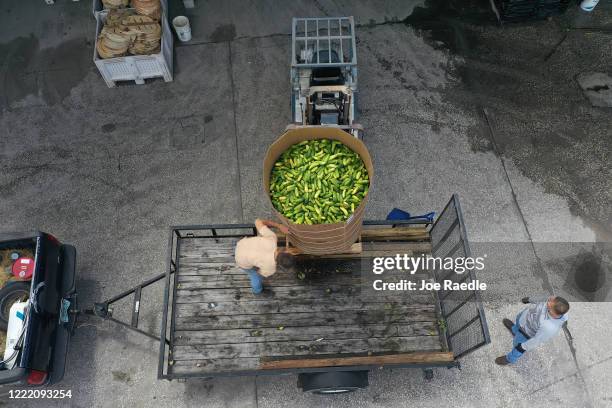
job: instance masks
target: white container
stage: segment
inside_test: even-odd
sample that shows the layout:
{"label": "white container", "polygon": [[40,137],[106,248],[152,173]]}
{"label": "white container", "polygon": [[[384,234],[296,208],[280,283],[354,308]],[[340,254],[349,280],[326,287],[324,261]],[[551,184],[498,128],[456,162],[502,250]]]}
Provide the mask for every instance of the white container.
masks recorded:
{"label": "white container", "polygon": [[117,81],[133,81],[137,84],[144,84],[146,79],[150,78],[163,77],[164,81],[169,82],[173,80],[173,36],[169,26],[165,12],[162,12],[161,21],[162,29],[161,46],[161,50],[158,54],[146,55],[130,55],[122,57],[103,59],[98,56],[97,49],[98,36],[102,29],[108,12],[104,10],[96,13],[96,36],[94,50],[93,60],[109,88],[114,88]]}
{"label": "white container", "polygon": [[598,4],[599,0],[583,0],[580,6],[582,10],[589,12],[593,11],[593,10],[597,4]]}
{"label": "white container", "polygon": [[192,37],[191,32],[189,21],[187,17],[183,16],[176,16],[172,21],[172,23],[179,39],[181,42],[185,42],[190,41]]}
{"label": "white container", "polygon": [[[11,369],[13,368],[17,361],[14,347],[20,339],[25,322],[25,312],[28,302],[16,302],[10,308],[8,324],[6,345],[3,358],[6,368]],[[9,359],[11,361],[5,361]]]}

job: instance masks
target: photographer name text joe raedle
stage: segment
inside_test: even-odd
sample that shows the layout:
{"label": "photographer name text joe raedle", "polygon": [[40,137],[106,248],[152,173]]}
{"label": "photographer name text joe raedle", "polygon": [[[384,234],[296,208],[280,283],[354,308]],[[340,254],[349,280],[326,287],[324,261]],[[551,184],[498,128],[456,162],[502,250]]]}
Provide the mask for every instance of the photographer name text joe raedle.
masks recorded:
{"label": "photographer name text joe raedle", "polygon": [[399,254],[389,257],[377,257],[373,259],[372,274],[379,275],[389,271],[401,271],[410,275],[414,275],[418,271],[422,272],[429,271],[445,272],[452,271],[457,275],[462,276],[458,279],[449,279],[449,274],[445,274],[446,279],[438,283],[431,278],[418,280],[403,279],[388,281],[377,279],[371,283],[375,291],[437,291],[441,290],[450,291],[482,291],[487,289],[486,283],[480,281],[464,278],[465,274],[473,270],[484,270],[484,257],[459,257],[455,258],[449,257],[445,258],[423,255],[414,257],[407,254]]}

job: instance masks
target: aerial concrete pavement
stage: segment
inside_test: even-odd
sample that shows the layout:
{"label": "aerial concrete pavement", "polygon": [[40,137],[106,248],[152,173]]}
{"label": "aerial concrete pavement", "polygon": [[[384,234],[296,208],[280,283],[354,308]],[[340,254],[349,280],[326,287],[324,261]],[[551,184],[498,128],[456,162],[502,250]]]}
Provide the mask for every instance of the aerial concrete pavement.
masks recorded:
{"label": "aerial concrete pavement", "polygon": [[[591,247],[577,245],[562,254],[548,242],[611,242],[610,109],[590,105],[573,77],[583,70],[606,71],[611,59],[609,6],[601,3],[587,22],[578,27],[578,9],[549,21],[502,27],[454,20],[452,33],[466,41],[450,43],[442,24],[437,32],[402,23],[421,2],[322,1],[314,2],[197,2],[190,15],[194,41],[175,47],[175,81],[108,89],[91,62],[95,25],[88,2],[58,2],[52,6],[14,1],[2,2],[0,14],[13,16],[0,26],[0,57],[3,79],[0,85],[0,198],[3,230],[43,229],[77,246],[81,306],[88,306],[164,271],[169,225],[244,222],[270,213],[261,189],[261,163],[267,147],[289,123],[290,19],[295,16],[354,15],[357,20],[360,119],[376,170],[376,180],[367,209],[367,219],[381,219],[395,206],[415,214],[441,210],[454,192],[459,194],[473,251],[489,251],[489,265],[478,278],[489,285],[483,297],[492,343],[463,358],[462,369],[436,369],[433,381],[425,381],[420,370],[372,371],[369,388],[349,395],[326,398],[301,393],[293,376],[167,382],[156,380],[158,343],[105,322],[83,318],[71,345],[65,381],[55,387],[72,390],[72,401],[10,401],[11,406],[182,407],[384,407],[393,406],[540,407],[559,406],[612,407],[612,362],[609,294],[599,287],[595,303],[568,289],[565,271]],[[568,294],[585,301],[573,302],[568,329],[544,349],[528,354],[516,367],[497,367],[494,358],[508,351],[512,341],[500,319],[514,317],[521,307],[520,298],[535,292]],[[149,329],[159,330],[162,293],[159,287],[146,292],[141,319]],[[600,246],[603,262],[609,262],[610,246]]]}

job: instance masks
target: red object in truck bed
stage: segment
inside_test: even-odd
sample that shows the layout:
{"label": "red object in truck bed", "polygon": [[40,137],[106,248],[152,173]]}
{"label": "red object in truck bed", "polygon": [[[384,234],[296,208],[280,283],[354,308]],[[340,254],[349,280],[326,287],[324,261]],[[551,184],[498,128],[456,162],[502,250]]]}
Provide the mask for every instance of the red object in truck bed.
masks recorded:
{"label": "red object in truck bed", "polygon": [[16,260],[12,266],[12,273],[15,278],[22,280],[31,280],[34,270],[35,264],[34,260],[28,257],[21,257]]}

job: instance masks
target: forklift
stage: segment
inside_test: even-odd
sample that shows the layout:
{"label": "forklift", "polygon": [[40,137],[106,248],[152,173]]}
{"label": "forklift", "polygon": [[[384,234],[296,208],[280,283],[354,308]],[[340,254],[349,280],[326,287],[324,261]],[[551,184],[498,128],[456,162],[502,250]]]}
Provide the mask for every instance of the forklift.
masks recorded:
{"label": "forklift", "polygon": [[299,126],[327,126],[338,127],[358,137],[363,128],[356,123],[357,117],[357,61],[354,18],[350,17],[326,17],[324,18],[294,18],[292,22],[292,58],[290,71],[292,124],[288,128]]}

